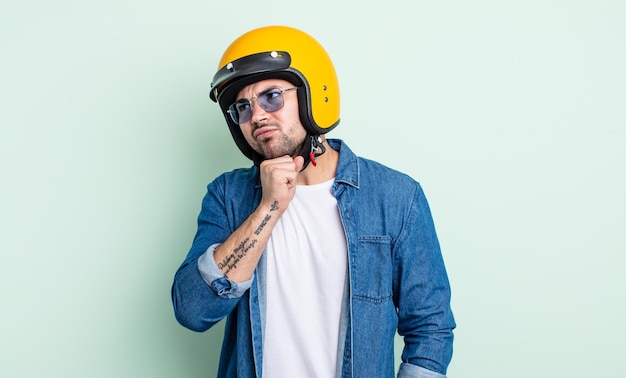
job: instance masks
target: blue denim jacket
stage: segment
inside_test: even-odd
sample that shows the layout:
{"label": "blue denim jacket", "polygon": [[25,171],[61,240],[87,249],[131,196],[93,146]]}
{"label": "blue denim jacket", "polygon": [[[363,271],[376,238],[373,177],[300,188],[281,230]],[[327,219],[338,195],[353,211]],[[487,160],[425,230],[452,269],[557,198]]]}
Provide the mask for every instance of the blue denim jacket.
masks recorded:
{"label": "blue denim jacket", "polygon": [[[329,139],[330,146],[341,153],[332,192],[336,197],[348,244],[348,278],[349,284],[346,316],[343,320],[346,331],[340,355],[341,377],[394,377],[394,338],[396,331],[403,337],[405,343],[398,377],[443,377],[452,355],[454,320],[450,305],[450,287],[429,207],[420,185],[408,176],[369,160],[357,157],[342,141]],[[253,279],[247,283],[237,284],[221,276],[207,280],[200,271],[198,263],[211,247],[224,241],[256,209],[261,197],[261,191],[258,167],[224,173],[209,185],[198,220],[198,230],[189,253],[175,275],[172,291],[173,306],[177,320],[191,330],[203,332],[227,316],[218,373],[218,377],[261,377],[264,306],[263,264],[261,260]]]}

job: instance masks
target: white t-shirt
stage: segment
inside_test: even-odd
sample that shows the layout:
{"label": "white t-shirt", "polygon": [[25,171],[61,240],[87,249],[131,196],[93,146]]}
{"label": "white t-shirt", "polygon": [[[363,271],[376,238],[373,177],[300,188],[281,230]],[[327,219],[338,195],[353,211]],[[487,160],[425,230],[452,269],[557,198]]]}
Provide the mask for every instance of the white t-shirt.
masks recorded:
{"label": "white t-shirt", "polygon": [[336,200],[330,192],[334,179],[321,184],[297,187],[295,195],[288,208],[274,228],[266,249],[266,291],[267,295],[263,353],[263,377],[331,377],[336,375],[340,320],[345,284],[347,261],[347,248],[344,230],[342,226]]}

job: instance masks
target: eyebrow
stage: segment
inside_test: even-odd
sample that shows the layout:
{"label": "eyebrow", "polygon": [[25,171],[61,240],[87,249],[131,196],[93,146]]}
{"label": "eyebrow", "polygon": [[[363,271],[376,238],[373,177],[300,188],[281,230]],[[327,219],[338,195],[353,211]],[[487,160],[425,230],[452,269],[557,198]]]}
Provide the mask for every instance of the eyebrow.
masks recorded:
{"label": "eyebrow", "polygon": [[[266,89],[260,91],[252,98],[258,98],[259,96],[268,92],[275,89],[282,90],[284,90],[278,85],[272,85]],[[245,100],[250,101],[250,98],[242,97],[240,98],[236,98],[235,102],[236,101]]]}

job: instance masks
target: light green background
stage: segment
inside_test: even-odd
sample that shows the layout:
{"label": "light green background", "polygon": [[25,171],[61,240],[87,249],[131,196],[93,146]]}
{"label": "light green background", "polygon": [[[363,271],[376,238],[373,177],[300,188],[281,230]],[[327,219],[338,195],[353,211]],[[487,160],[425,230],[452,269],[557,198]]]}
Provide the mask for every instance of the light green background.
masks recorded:
{"label": "light green background", "polygon": [[233,144],[217,106],[207,100],[208,87],[221,53],[235,37],[256,26],[284,23],[310,32],[326,47],[336,63],[342,89],[342,123],[330,136],[344,138],[356,152],[404,171],[422,183],[431,204],[453,288],[453,306],[459,324],[449,377],[623,377],[623,360],[626,349],[624,256],[626,252],[626,1],[539,1],[317,1],[304,5],[283,1],[87,1],[0,0],[0,377],[214,377],[222,326],[198,335],[176,324],[168,295],[173,275],[190,246],[205,185],[220,172],[248,164]]}

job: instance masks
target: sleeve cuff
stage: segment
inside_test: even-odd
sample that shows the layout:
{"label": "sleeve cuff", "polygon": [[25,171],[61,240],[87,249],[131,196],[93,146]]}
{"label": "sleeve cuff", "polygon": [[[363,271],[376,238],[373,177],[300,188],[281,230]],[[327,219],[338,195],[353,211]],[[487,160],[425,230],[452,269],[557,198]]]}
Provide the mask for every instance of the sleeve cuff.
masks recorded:
{"label": "sleeve cuff", "polygon": [[214,244],[209,247],[206,252],[199,257],[197,264],[200,274],[204,280],[219,296],[230,299],[241,297],[251,286],[254,276],[250,280],[239,283],[229,280],[223,275],[217,266],[213,257],[213,254],[216,248],[220,244]]}
{"label": "sleeve cuff", "polygon": [[419,366],[407,363],[401,363],[398,373],[398,378],[446,378],[446,376],[424,368]]}

